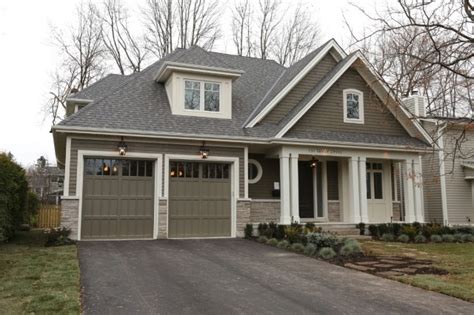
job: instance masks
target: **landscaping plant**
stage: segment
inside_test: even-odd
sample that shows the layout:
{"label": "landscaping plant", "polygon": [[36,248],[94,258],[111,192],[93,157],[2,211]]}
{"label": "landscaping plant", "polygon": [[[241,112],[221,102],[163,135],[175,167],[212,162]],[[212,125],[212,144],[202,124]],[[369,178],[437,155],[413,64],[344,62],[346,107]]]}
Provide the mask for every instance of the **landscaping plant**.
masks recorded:
{"label": "landscaping plant", "polygon": [[441,236],[437,234],[433,234],[432,236],[431,234],[430,240],[435,243],[441,243],[443,240]]}
{"label": "landscaping plant", "polygon": [[386,233],[382,235],[381,240],[386,242],[390,242],[394,241],[395,238],[393,234],[389,233]]}
{"label": "landscaping plant", "polygon": [[275,246],[277,245],[279,241],[275,238],[270,238],[272,239],[268,239],[267,242],[268,245]]}
{"label": "landscaping plant", "polygon": [[266,236],[262,235],[260,236],[259,236],[257,240],[259,241],[257,242],[263,243],[267,243],[268,239]]}
{"label": "landscaping plant", "polygon": [[326,260],[334,258],[336,255],[336,253],[332,248],[328,247],[324,247],[320,249],[318,254],[319,254],[320,257]]}
{"label": "landscaping plant", "polygon": [[405,234],[401,234],[398,238],[398,241],[405,243],[406,243],[410,242],[410,238],[409,236]]}
{"label": "landscaping plant", "polygon": [[360,223],[356,225],[356,228],[360,229],[359,230],[360,235],[365,235],[365,223],[361,222]]}
{"label": "landscaping plant", "polygon": [[303,244],[299,243],[293,243],[290,248],[292,251],[299,252],[303,252],[305,248]]}
{"label": "landscaping plant", "polygon": [[455,241],[455,239],[453,235],[449,234],[443,234],[442,237],[443,242],[451,243]]}
{"label": "landscaping plant", "polygon": [[283,249],[287,249],[290,245],[290,244],[287,240],[284,240],[280,241],[277,245],[277,247]]}
{"label": "landscaping plant", "polygon": [[45,246],[58,246],[74,244],[74,241],[69,238],[71,231],[69,228],[65,227],[57,227],[59,228],[45,229],[44,232],[45,236],[46,234]]}
{"label": "landscaping plant", "polygon": [[426,238],[424,235],[420,234],[419,234],[415,236],[414,241],[416,243],[425,243],[427,239]]}
{"label": "landscaping plant", "polygon": [[251,224],[246,224],[244,232],[246,240],[247,239],[251,239],[253,235],[253,225]]}
{"label": "landscaping plant", "polygon": [[459,242],[460,243],[464,242],[463,235],[464,234],[459,233],[457,233],[453,235],[453,237],[455,241],[455,242]]}
{"label": "landscaping plant", "polygon": [[316,246],[313,244],[310,243],[306,245],[304,249],[304,254],[310,256],[314,256],[316,254],[317,250]]}

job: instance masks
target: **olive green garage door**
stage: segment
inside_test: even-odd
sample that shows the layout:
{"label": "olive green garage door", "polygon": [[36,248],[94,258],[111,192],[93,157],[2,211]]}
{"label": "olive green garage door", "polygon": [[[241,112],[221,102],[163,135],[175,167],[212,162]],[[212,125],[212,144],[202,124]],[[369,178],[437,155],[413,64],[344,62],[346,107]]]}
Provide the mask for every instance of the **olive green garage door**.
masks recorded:
{"label": "olive green garage door", "polygon": [[86,158],[84,162],[84,171],[82,209],[81,239],[125,239],[152,238],[153,234],[154,210],[154,193],[153,162],[146,160]]}
{"label": "olive green garage door", "polygon": [[170,161],[169,191],[169,237],[216,237],[231,236],[231,192],[230,165],[222,163],[194,162],[190,162]]}

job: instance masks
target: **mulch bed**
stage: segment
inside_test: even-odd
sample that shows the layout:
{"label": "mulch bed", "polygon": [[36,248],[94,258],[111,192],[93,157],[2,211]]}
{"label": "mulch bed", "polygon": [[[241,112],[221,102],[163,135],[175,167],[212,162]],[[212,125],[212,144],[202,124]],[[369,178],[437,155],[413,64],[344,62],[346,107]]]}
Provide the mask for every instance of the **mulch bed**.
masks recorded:
{"label": "mulch bed", "polygon": [[359,256],[357,257],[345,258],[339,257],[331,261],[331,262],[348,268],[373,274],[384,277],[390,277],[408,275],[426,274],[445,275],[449,273],[447,271],[439,268],[433,267],[433,262],[429,260],[416,259],[411,257],[389,256]]}

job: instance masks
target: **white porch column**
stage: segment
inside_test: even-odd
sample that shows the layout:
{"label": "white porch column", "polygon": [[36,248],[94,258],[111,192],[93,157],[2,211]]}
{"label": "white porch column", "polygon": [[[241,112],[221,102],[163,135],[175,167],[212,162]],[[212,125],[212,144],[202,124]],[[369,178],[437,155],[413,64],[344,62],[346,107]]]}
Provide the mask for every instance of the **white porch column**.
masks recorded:
{"label": "white porch column", "polygon": [[367,176],[366,161],[366,157],[360,157],[359,160],[359,177],[360,199],[360,222],[362,222],[367,223],[369,220],[368,215],[367,192]]}
{"label": "white porch column", "polygon": [[359,176],[359,165],[358,157],[351,157],[348,162],[349,164],[349,206],[350,216],[352,223],[358,223],[361,221],[360,212],[360,207]]}
{"label": "white porch column", "polygon": [[412,166],[413,160],[403,160],[404,172],[403,180],[404,184],[404,192],[405,214],[405,222],[412,222],[416,221],[415,212],[414,188],[413,181],[414,174]]}
{"label": "white porch column", "polygon": [[413,178],[414,184],[414,194],[415,204],[414,202],[415,208],[415,218],[417,222],[424,222],[423,204],[422,199],[422,187],[423,183],[422,178],[422,173],[421,166],[418,158],[413,161],[413,168],[414,174]]}
{"label": "white porch column", "polygon": [[290,201],[291,215],[294,222],[300,222],[299,209],[299,190],[298,167],[298,154],[292,153],[290,157]]}
{"label": "white porch column", "polygon": [[281,206],[280,217],[280,224],[291,224],[290,201],[290,185],[289,162],[289,157],[286,155],[280,155],[279,160],[280,158],[280,202]]}

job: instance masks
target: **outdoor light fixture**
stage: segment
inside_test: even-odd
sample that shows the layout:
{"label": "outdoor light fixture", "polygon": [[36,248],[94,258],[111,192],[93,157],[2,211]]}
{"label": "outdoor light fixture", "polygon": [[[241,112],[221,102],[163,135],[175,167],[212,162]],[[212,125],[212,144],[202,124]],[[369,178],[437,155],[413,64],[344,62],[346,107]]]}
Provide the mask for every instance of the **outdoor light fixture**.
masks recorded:
{"label": "outdoor light fixture", "polygon": [[318,160],[317,160],[313,157],[311,161],[310,167],[312,168],[316,168],[317,166]]}
{"label": "outdoor light fixture", "polygon": [[119,155],[123,156],[126,155],[127,151],[127,145],[124,141],[124,137],[122,135],[120,143],[119,142],[118,147]]}
{"label": "outdoor light fixture", "polygon": [[205,142],[203,142],[203,144],[200,148],[200,152],[202,159],[207,159],[210,149],[205,146]]}

